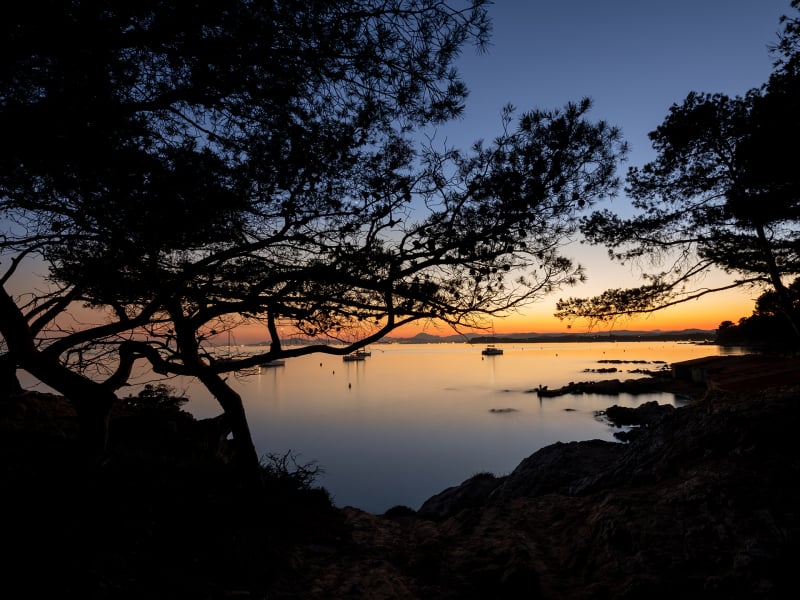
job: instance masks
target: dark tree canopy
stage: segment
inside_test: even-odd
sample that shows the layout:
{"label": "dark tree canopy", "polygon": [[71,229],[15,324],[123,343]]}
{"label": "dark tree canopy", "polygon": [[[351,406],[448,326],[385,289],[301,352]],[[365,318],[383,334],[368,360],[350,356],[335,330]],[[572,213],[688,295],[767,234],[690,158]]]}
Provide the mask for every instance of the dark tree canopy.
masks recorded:
{"label": "dark tree canopy", "polygon": [[[755,347],[770,351],[792,352],[797,350],[797,339],[792,330],[792,326],[786,317],[779,298],[774,290],[769,290],[757,297],[753,313],[749,316],[740,318],[737,324],[727,320],[721,324],[717,331],[717,341],[720,345]],[[796,278],[787,288],[789,296],[796,310],[800,310],[800,278]]]}
{"label": "dark tree canopy", "polygon": [[[611,289],[594,298],[559,300],[557,316],[564,318],[612,319],[621,315],[651,312],[710,293],[745,285],[770,286],[781,299],[787,317],[799,333],[800,322],[787,296],[785,281],[800,273],[800,157],[795,141],[800,134],[800,99],[797,66],[797,20],[787,20],[781,48],[785,58],[776,62],[776,70],[768,83],[740,97],[731,98],[721,94],[690,93],[681,104],[673,105],[664,122],[649,135],[658,158],[645,166],[629,168],[626,190],[637,213],[628,219],[603,209],[582,220],[582,229],[589,243],[606,245],[612,258],[623,262],[646,260],[667,266],[665,271],[644,275],[645,285],[632,289]],[[718,288],[704,287],[702,276],[714,267],[735,276],[732,283]]]}
{"label": "dark tree canopy", "polygon": [[[447,4],[433,0],[300,1],[287,3],[153,1],[110,6],[78,1],[44,10],[36,2],[14,7],[4,30],[1,126],[9,133],[0,158],[0,210],[8,226],[0,242],[6,257],[36,256],[47,265],[54,292],[23,306],[6,292],[3,307],[12,317],[0,330],[18,364],[54,384],[58,382],[42,364],[42,354],[79,373],[90,353],[116,356],[102,385],[111,389],[126,381],[132,361],[145,356],[157,373],[198,376],[238,425],[235,436],[250,442],[240,400],[221,375],[276,359],[314,352],[341,354],[373,341],[410,320],[437,319],[456,327],[480,325],[485,316],[506,313],[584,275],[559,249],[575,231],[578,212],[616,191],[615,164],[626,153],[617,128],[587,120],[588,99],[554,110],[504,114],[505,130],[490,144],[478,143],[469,151],[420,145],[421,130],[459,116],[467,90],[452,65],[464,47],[484,44],[490,28],[483,0]],[[219,358],[207,338],[243,324],[260,324],[272,343],[261,355]],[[72,302],[83,302],[109,315],[103,325],[53,332],[54,320]],[[286,337],[299,332],[320,341],[304,347],[285,347]]]}

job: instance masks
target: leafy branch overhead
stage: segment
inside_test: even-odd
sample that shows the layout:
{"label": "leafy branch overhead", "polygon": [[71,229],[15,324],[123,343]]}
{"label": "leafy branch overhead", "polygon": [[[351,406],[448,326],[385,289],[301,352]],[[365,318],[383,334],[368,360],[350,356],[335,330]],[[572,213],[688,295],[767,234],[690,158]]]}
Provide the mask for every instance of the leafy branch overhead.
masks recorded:
{"label": "leafy branch overhead", "polygon": [[[3,287],[0,329],[15,363],[70,397],[102,395],[106,409],[138,360],[146,360],[157,374],[195,376],[214,394],[234,424],[234,437],[252,450],[241,400],[223,376],[271,360],[316,352],[342,354],[376,340],[406,322],[436,318],[454,327],[480,325],[485,316],[509,312],[583,276],[582,269],[560,251],[576,230],[579,212],[617,191],[616,165],[627,151],[616,128],[587,117],[592,104],[585,99],[555,110],[504,111],[499,137],[470,149],[434,148],[419,142],[430,129],[461,114],[467,89],[453,63],[466,46],[485,47],[491,26],[484,0],[447,3],[436,0],[301,0],[281,3],[215,2],[176,3],[159,1],[108,6],[79,0],[42,11],[36,2],[11,6],[4,22],[0,170],[1,252],[12,261],[2,281],[8,284],[22,258],[42,264],[51,292],[33,291],[25,304]],[[208,340],[216,334],[255,323],[272,342],[261,354],[220,358]],[[103,319],[86,327],[71,322],[69,308],[83,303]],[[319,344],[286,348],[285,339],[299,332],[318,338]]]}
{"label": "leafy branch overhead", "polygon": [[[773,289],[781,300],[782,312],[800,336],[800,320],[787,292],[786,283],[800,272],[800,178],[796,167],[800,159],[795,141],[800,133],[800,92],[798,73],[798,19],[786,18],[780,41],[773,49],[777,57],[773,74],[765,85],[734,98],[721,94],[690,92],[681,104],[673,105],[663,123],[649,135],[658,158],[642,167],[629,168],[625,188],[635,210],[632,217],[624,217],[604,209],[582,219],[581,228],[588,243],[605,245],[614,260],[648,262],[664,267],[663,272],[647,275],[644,286],[628,290],[609,290],[592,299],[572,298],[559,301],[556,315],[562,319],[585,318],[604,321],[622,315],[651,312],[710,293],[745,285]],[[706,289],[703,276],[714,268],[732,274],[732,283]],[[791,2],[796,10],[800,3]]]}
{"label": "leafy branch overhead", "polygon": [[[208,5],[185,23],[164,6],[155,12],[129,7],[103,17],[104,36],[82,36],[72,32],[88,46],[49,62],[42,75],[82,102],[12,103],[7,122],[37,121],[51,136],[69,142],[72,127],[87,126],[97,138],[84,152],[69,145],[49,145],[50,157],[24,145],[25,131],[14,141],[31,182],[54,178],[51,161],[67,166],[67,175],[38,187],[18,179],[9,207],[34,231],[48,230],[47,255],[54,280],[81,288],[84,301],[129,315],[167,300],[196,328],[229,315],[266,315],[310,334],[334,333],[355,322],[439,318],[458,326],[476,313],[506,310],[581,276],[580,269],[558,253],[579,209],[614,192],[614,163],[623,150],[617,129],[585,121],[588,100],[556,111],[530,111],[513,128],[511,111],[505,114],[506,131],[490,146],[471,153],[415,148],[414,127],[459,115],[466,90],[449,64],[466,39],[483,45],[489,25],[480,3],[468,9],[423,2],[424,10],[356,2],[316,3],[249,14],[243,4],[235,10]],[[78,82],[70,78],[76,70],[88,73]],[[42,189],[55,189],[56,201]]]}

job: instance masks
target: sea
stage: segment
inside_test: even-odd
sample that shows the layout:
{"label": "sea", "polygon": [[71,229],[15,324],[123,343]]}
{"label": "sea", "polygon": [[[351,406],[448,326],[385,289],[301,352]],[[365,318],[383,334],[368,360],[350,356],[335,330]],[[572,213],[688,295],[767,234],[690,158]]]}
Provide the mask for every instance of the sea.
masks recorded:
{"label": "sea", "polygon": [[[606,422],[601,412],[613,405],[633,407],[651,401],[679,406],[687,400],[668,393],[633,395],[572,394],[540,398],[536,391],[541,385],[553,390],[573,382],[645,377],[648,370],[668,369],[672,363],[707,356],[744,353],[742,349],[687,342],[600,342],[498,344],[503,355],[482,356],[482,346],[467,343],[375,344],[369,348],[371,355],[362,361],[347,362],[340,356],[315,354],[286,360],[285,364],[262,369],[228,380],[242,395],[256,446],[262,457],[290,455],[295,464],[320,469],[315,483],[327,489],[337,507],[352,506],[378,515],[399,504],[417,510],[426,499],[479,473],[509,474],[524,458],[552,443],[597,439],[617,441],[614,434],[620,430]],[[219,406],[206,390],[192,381],[173,380],[169,383],[191,399],[185,408],[199,419],[220,414]],[[235,351],[246,353],[258,348],[239,347]]]}
{"label": "sea", "polygon": [[[609,424],[601,412],[613,405],[632,407],[651,401],[679,406],[687,401],[670,393],[633,395],[571,394],[542,398],[535,392],[542,386],[552,390],[576,382],[646,377],[646,371],[669,369],[673,363],[700,357],[744,353],[745,349],[690,342],[596,341],[584,342],[496,344],[503,354],[484,357],[481,346],[468,343],[381,343],[369,346],[370,356],[361,361],[346,362],[341,356],[317,354],[288,359],[281,365],[229,376],[229,382],[242,396],[257,451],[266,463],[273,457],[289,456],[289,464],[319,470],[314,484],[326,488],[337,507],[352,506],[376,514],[401,505],[417,510],[426,499],[479,473],[508,474],[525,458],[551,443],[598,439],[618,442],[614,434],[621,430]],[[165,382],[190,400],[183,408],[199,419],[218,416],[222,409],[205,388],[192,379],[173,378]],[[155,382],[152,373],[144,372],[122,395],[135,394],[144,382]],[[218,351],[241,354],[263,351],[263,347],[235,346]],[[29,379],[20,371],[20,380],[26,388],[52,391]]]}

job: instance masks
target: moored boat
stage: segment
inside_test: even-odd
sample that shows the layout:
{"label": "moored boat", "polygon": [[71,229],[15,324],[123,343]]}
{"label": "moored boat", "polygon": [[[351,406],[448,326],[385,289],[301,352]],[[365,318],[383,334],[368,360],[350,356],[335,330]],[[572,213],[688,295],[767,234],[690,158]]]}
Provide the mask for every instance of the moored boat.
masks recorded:
{"label": "moored boat", "polygon": [[285,361],[283,360],[274,360],[269,362],[261,364],[261,369],[266,369],[285,365]]}

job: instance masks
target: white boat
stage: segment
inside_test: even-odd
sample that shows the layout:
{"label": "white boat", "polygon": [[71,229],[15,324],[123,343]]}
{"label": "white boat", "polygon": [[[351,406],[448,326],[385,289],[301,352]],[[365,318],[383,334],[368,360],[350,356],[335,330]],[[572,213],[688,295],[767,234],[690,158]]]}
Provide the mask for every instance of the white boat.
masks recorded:
{"label": "white boat", "polygon": [[371,351],[366,349],[359,349],[354,353],[358,356],[364,357],[368,357],[371,356]]}
{"label": "white boat", "polygon": [[352,353],[343,356],[343,360],[346,362],[359,361],[363,361],[366,359],[366,355],[360,354],[357,352]]}

